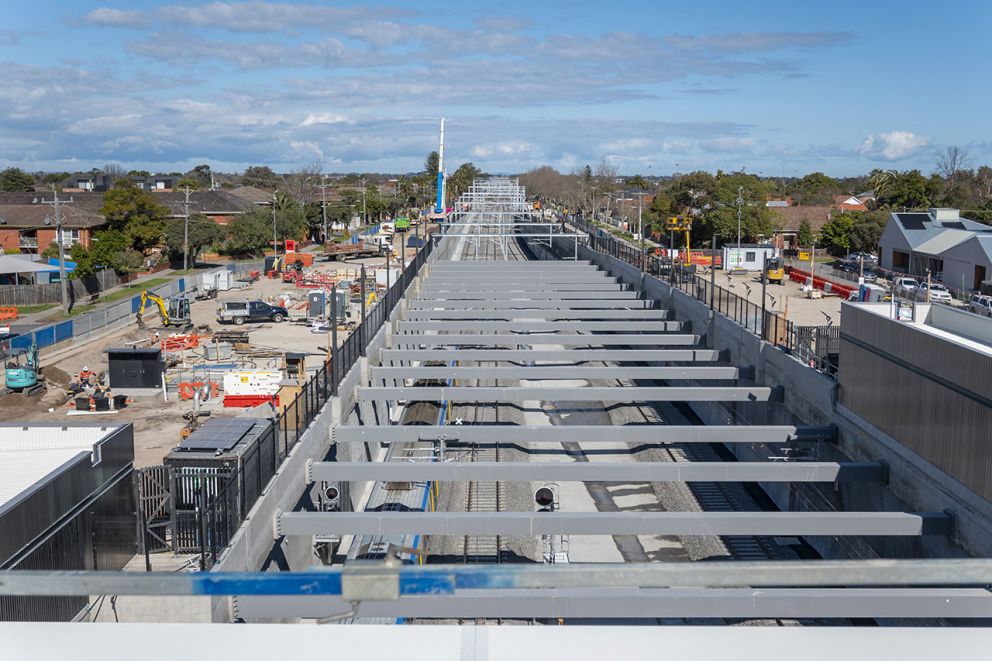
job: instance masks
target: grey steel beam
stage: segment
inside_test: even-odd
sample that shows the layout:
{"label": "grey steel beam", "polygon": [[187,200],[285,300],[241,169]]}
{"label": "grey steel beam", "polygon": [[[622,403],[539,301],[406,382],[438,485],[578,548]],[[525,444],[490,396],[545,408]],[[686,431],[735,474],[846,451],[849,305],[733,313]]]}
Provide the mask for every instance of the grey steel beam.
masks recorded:
{"label": "grey steel beam", "polygon": [[449,319],[449,320],[467,320],[471,319],[486,320],[534,319],[545,320],[665,320],[673,317],[671,310],[641,309],[639,310],[471,310],[407,310],[405,319],[412,321]]}
{"label": "grey steel beam", "polygon": [[763,387],[437,387],[360,387],[356,389],[357,400],[368,402],[375,401],[390,402],[402,400],[413,401],[488,402],[563,401],[627,402],[638,401],[695,402],[704,401],[767,401],[771,394],[771,388]]}
{"label": "grey steel beam", "polygon": [[568,283],[518,283],[502,285],[497,283],[475,284],[430,284],[429,278],[419,291],[434,294],[453,292],[458,293],[470,292],[474,293],[495,292],[565,292],[588,291],[618,291],[621,287],[620,283],[600,282],[580,283],[576,284]]}
{"label": "grey steel beam", "polygon": [[[501,481],[524,482],[540,481],[653,482],[852,482],[880,482],[886,480],[887,470],[883,463],[853,462],[564,462],[401,462],[317,462],[310,465],[307,481],[367,481],[418,482]],[[506,438],[513,438],[512,430]]]}
{"label": "grey steel beam", "polygon": [[422,346],[483,345],[506,346],[531,345],[595,346],[692,346],[698,344],[700,336],[689,334],[563,334],[461,334],[451,333],[434,335],[408,334],[392,336],[394,345],[417,345]]}
{"label": "grey steel beam", "polygon": [[538,292],[514,292],[510,291],[492,292],[447,292],[437,293],[421,291],[415,298],[407,299],[413,301],[447,301],[454,300],[477,301],[556,300],[566,301],[579,300],[623,300],[638,299],[641,295],[636,291],[624,291],[620,290],[604,291],[597,291],[581,290],[583,291],[565,292],[542,291]]}
{"label": "grey steel beam", "polygon": [[409,309],[450,309],[454,310],[475,309],[563,309],[649,309],[653,305],[653,301],[639,300],[570,300],[566,301],[548,300],[487,301],[466,301],[450,300],[433,302],[410,299],[409,304]]}
{"label": "grey steel beam", "polygon": [[[494,260],[486,261],[460,260],[461,261],[443,260],[435,263],[431,268],[437,268],[453,270],[472,270],[479,267],[488,267],[493,269],[514,270],[519,264],[520,270],[542,270],[546,269],[559,270],[566,270],[580,268],[598,269],[597,265],[588,260],[531,260],[509,261]],[[470,233],[463,236],[471,236]]]}
{"label": "grey steel beam", "polygon": [[533,283],[537,281],[552,284],[585,284],[612,283],[617,282],[615,278],[592,276],[560,275],[535,273],[531,275],[520,275],[504,276],[480,274],[476,275],[459,276],[429,275],[424,282],[444,286],[463,284],[470,285],[474,284],[483,285],[493,284],[508,285],[524,285]]}
{"label": "grey steel beam", "polygon": [[708,380],[732,380],[738,377],[739,368],[716,366],[707,367],[581,366],[554,366],[538,365],[523,367],[508,366],[500,367],[457,366],[375,367],[370,369],[370,379],[511,379],[515,380],[560,379],[685,379]]}
{"label": "grey steel beam", "polygon": [[668,332],[682,330],[685,322],[675,321],[634,321],[626,320],[604,321],[576,321],[572,320],[560,321],[491,321],[487,320],[471,321],[449,321],[399,321],[396,328],[401,332],[452,331],[471,331],[482,332],[501,331],[534,332],[567,331],[590,332],[620,332],[643,331]]}
{"label": "grey steel beam", "polygon": [[413,512],[378,511],[374,512],[282,512],[276,515],[275,536],[354,534],[389,535],[508,535],[531,536],[560,534],[579,535],[701,535],[814,536],[901,536],[946,535],[950,534],[952,518],[946,513],[857,512],[513,512]]}
{"label": "grey steel beam", "polygon": [[382,354],[382,362],[411,361],[487,361],[524,363],[534,361],[544,361],[568,363],[587,361],[618,362],[682,362],[715,361],[719,360],[719,351],[707,349],[649,349],[645,350],[631,349],[515,350],[441,349],[409,350],[383,349]]}
{"label": "grey steel beam", "polygon": [[730,425],[722,426],[632,425],[600,426],[579,425],[569,426],[467,425],[432,426],[414,425],[368,425],[364,426],[339,426],[331,428],[332,441],[338,443],[444,441],[469,443],[518,442],[559,445],[564,442],[597,443],[783,443],[798,439],[808,442],[835,442],[835,429],[816,425],[811,427]]}
{"label": "grey steel beam", "polygon": [[450,594],[469,585],[477,589],[578,589],[739,588],[742,584],[755,588],[835,588],[912,586],[985,588],[992,583],[992,560],[985,558],[924,559],[742,561],[732,562],[599,563],[561,564],[553,567],[539,564],[502,564],[392,565],[382,561],[289,572],[147,572],[36,570],[0,570],[0,595],[41,596],[110,594],[127,595],[200,595],[229,596],[249,594],[297,596],[306,595],[341,595],[344,582],[351,578],[372,579],[378,584],[399,583],[399,594]]}
{"label": "grey steel beam", "polygon": [[725,588],[717,589],[545,588],[541,589],[459,590],[449,595],[405,595],[391,601],[363,601],[356,606],[336,596],[293,596],[271,597],[252,595],[238,596],[236,609],[239,618],[322,618],[335,614],[351,612],[354,606],[356,617],[477,618],[650,619],[663,618],[984,618],[992,617],[992,593],[982,588]]}

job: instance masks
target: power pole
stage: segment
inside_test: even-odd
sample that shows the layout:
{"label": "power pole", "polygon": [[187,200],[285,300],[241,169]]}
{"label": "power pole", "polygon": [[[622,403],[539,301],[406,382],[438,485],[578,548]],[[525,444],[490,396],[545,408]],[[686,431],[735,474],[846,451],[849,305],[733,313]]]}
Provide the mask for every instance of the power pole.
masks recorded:
{"label": "power pole", "polygon": [[323,242],[326,243],[329,237],[326,210],[326,196],[325,192],[329,184],[325,183],[327,176],[322,176],[320,187],[322,192],[322,212],[323,234]]}
{"label": "power pole", "polygon": [[273,244],[274,256],[278,256],[277,241],[276,210],[277,191],[273,191],[272,212],[273,236]]}
{"label": "power pole", "polygon": [[181,190],[183,190],[185,196],[184,203],[184,229],[183,252],[183,269],[185,272],[188,268],[189,240],[188,232],[189,230],[189,207],[191,190],[188,184]]}
{"label": "power pole", "polygon": [[736,201],[738,209],[738,225],[737,248],[739,249],[741,245],[742,211],[743,203],[743,187],[739,185],[738,196]]}
{"label": "power pole", "polygon": [[[42,203],[51,205],[54,209],[57,234],[56,235],[59,253],[59,265],[61,298],[63,314],[67,315],[69,310],[69,303],[68,286],[66,277],[63,226],[63,220],[61,212],[61,208],[65,201],[59,201],[58,194],[55,184],[52,184],[53,197],[54,199],[50,201],[42,200]],[[70,197],[70,203],[74,200]]]}
{"label": "power pole", "polygon": [[366,202],[366,183],[364,179],[362,181],[362,195],[363,217],[363,225],[366,226],[368,225],[368,220]]}
{"label": "power pole", "polygon": [[640,252],[643,256],[644,248],[644,239],[642,231],[642,221],[643,199],[643,192],[638,192],[637,194],[639,199],[638,218],[638,234],[640,246]]}

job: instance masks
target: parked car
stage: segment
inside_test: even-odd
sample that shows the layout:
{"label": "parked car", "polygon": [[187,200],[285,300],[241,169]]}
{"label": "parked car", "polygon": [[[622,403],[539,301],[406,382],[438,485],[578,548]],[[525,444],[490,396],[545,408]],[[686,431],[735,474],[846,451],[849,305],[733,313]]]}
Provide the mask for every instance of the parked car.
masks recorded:
{"label": "parked car", "polygon": [[865,264],[875,264],[878,260],[876,256],[865,252],[853,252],[846,256],[845,260],[857,264],[861,260],[863,260]]}
{"label": "parked car", "polygon": [[928,286],[928,282],[922,282],[913,293],[916,301],[926,301],[928,290],[931,302],[946,303],[950,303],[953,299],[951,294],[941,283],[932,283]]}
{"label": "parked car", "polygon": [[992,296],[986,295],[973,295],[970,300],[968,306],[969,311],[983,316],[992,318]]}
{"label": "parked car", "polygon": [[896,277],[893,282],[893,286],[896,294],[908,297],[912,296],[913,292],[919,287],[919,282],[913,278],[907,277]]}
{"label": "parked car", "polygon": [[218,304],[217,313],[217,319],[219,323],[232,323],[240,325],[246,322],[262,322],[269,321],[277,323],[284,321],[290,315],[285,307],[270,305],[262,301],[241,301],[223,301]]}

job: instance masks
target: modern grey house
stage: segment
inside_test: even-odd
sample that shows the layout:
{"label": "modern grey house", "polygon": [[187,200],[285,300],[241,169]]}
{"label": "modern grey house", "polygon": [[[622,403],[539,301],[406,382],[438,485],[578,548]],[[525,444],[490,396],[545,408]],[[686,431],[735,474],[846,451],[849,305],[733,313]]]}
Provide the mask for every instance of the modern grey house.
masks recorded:
{"label": "modern grey house", "polygon": [[933,208],[926,212],[893,212],[880,240],[880,263],[883,268],[925,277],[928,271],[935,277],[939,277],[946,286],[963,290],[979,289],[983,281],[992,278],[992,226],[960,217],[958,209]]}

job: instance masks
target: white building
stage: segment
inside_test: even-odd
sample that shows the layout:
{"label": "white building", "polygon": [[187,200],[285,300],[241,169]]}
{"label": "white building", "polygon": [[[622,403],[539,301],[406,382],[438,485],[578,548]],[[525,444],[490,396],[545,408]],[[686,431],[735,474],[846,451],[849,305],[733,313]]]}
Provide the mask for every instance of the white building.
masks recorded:
{"label": "white building", "polygon": [[979,289],[982,282],[992,278],[992,226],[960,217],[960,212],[955,209],[934,208],[926,212],[893,212],[880,240],[880,263],[883,268],[918,276],[926,276],[928,270],[948,287],[965,290]]}

